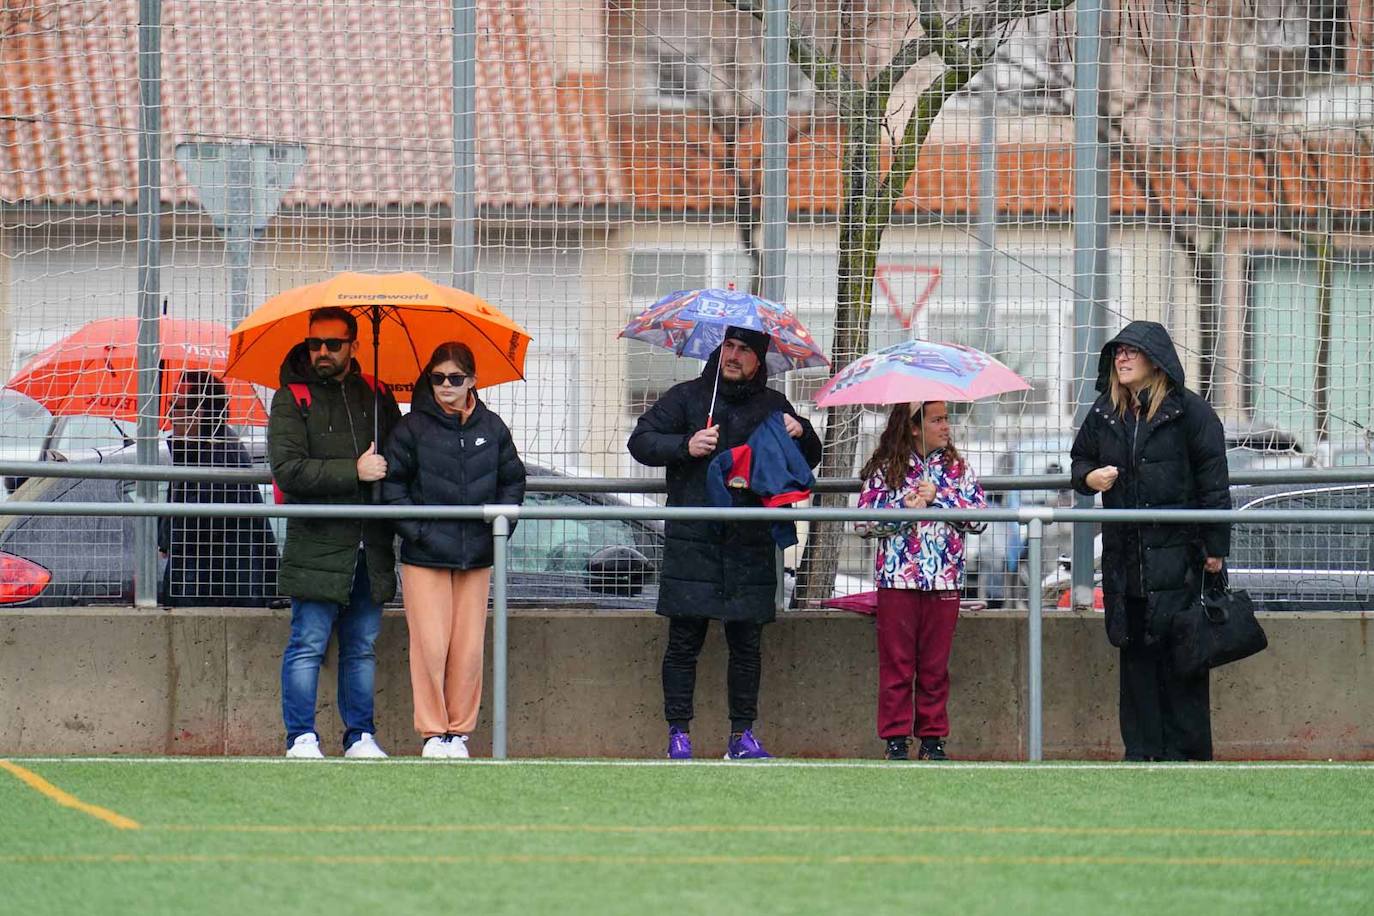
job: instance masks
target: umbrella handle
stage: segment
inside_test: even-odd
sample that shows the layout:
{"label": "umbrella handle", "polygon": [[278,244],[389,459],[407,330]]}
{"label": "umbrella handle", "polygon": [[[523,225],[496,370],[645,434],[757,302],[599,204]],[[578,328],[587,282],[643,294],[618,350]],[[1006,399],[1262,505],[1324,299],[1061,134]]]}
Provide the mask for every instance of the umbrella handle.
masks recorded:
{"label": "umbrella handle", "polygon": [[[374,303],[371,308],[371,319],[373,334],[373,391],[373,441],[377,448],[381,450],[380,433],[380,365],[379,358],[381,325],[382,321],[380,304]],[[372,503],[382,504],[382,481],[375,481],[372,487]]]}
{"label": "umbrella handle", "polygon": [[714,410],[714,406],[716,402],[720,379],[722,372],[719,360],[718,358],[717,371],[714,382],[712,396],[705,425],[708,429],[712,424]]}

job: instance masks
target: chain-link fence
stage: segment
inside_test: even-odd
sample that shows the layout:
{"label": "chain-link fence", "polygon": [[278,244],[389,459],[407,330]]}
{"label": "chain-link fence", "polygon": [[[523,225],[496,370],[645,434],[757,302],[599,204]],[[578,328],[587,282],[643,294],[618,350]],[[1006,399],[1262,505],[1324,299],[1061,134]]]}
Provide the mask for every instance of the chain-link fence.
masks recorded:
{"label": "chain-link fence", "polygon": [[[485,390],[528,461],[549,474],[653,477],[624,450],[636,417],[672,384],[700,373],[702,364],[616,337],[629,318],[670,290],[733,284],[785,302],[813,332],[837,367],[866,351],[914,336],[967,343],[993,353],[1029,380],[1029,391],[954,408],[957,441],[981,475],[1063,473],[1076,419],[1093,395],[1097,348],[1129,319],[1159,319],[1173,332],[1190,382],[1224,417],[1233,469],[1374,465],[1374,8],[1369,0],[933,3],[724,0],[51,0],[0,0],[0,372],[6,378],[0,451],[8,459],[126,460],[261,465],[264,430],[239,389],[222,392],[228,419],[188,449],[171,423],[179,368],[220,372],[228,328],[270,295],[344,271],[411,271],[476,291],[532,332],[525,381]],[[211,598],[202,579],[176,579],[175,538],[215,541],[245,569],[271,566],[277,539],[269,528],[192,534],[124,524],[81,550],[97,564],[167,554],[158,572],[169,600]],[[811,398],[830,373],[806,369],[775,381],[824,434],[823,477],[852,477],[874,446],[882,412],[817,410]],[[821,529],[788,555],[808,600],[871,587],[868,547]],[[972,541],[970,594],[991,602],[1019,601],[1046,570],[1027,571],[1016,526],[994,526]],[[539,535],[528,561],[581,569],[584,554],[644,534],[628,530]],[[105,364],[68,366],[75,336],[108,318],[88,347],[109,347]],[[122,391],[80,401],[90,371],[122,374]],[[1068,504],[1067,491],[1009,491],[1003,504]],[[145,490],[140,499],[254,499],[262,496]],[[164,372],[150,358],[146,325],[158,322]],[[1313,563],[1337,564],[1349,546],[1329,541]],[[1298,549],[1297,535],[1277,535],[1277,561]],[[1093,552],[1082,536],[1075,557],[1082,577]],[[1065,532],[1046,559],[1074,552]],[[219,408],[200,391],[190,409]]]}

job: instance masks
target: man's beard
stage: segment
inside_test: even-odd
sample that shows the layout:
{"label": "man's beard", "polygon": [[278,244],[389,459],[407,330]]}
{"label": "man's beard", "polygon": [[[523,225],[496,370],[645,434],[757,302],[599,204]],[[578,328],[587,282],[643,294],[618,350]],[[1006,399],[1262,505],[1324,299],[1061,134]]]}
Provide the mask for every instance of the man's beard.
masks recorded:
{"label": "man's beard", "polygon": [[341,373],[343,368],[330,361],[326,360],[319,360],[314,363],[314,369],[318,377],[325,380],[333,378]]}
{"label": "man's beard", "polygon": [[744,382],[749,380],[753,376],[746,376],[742,366],[728,363],[723,368],[722,375],[727,381],[738,382]]}

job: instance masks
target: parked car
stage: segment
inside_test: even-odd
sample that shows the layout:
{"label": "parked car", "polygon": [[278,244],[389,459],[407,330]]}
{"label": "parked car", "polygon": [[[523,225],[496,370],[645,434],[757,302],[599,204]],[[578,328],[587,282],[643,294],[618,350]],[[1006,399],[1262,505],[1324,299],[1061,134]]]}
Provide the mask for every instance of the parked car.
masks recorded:
{"label": "parked car", "polygon": [[[663,540],[662,522],[633,520],[525,519],[517,525],[510,542],[509,600],[513,604],[634,608],[654,605]],[[0,605],[51,606],[130,603],[133,599],[133,520],[127,517],[0,516]],[[135,486],[128,481],[63,478],[31,478],[19,486],[10,499],[43,502],[129,502]],[[613,495],[531,492],[525,505],[624,506],[626,501]],[[273,519],[272,533],[278,547],[284,535],[284,519]],[[557,471],[530,465],[530,476],[560,476]],[[131,461],[131,449],[104,458],[108,462]],[[264,500],[271,501],[271,485],[263,484]]]}
{"label": "parked car", "polygon": [[[970,552],[970,595],[995,606],[1011,601],[1024,601],[1031,578],[1025,566],[1028,549],[1022,526],[1011,522],[989,525],[987,531],[977,539],[977,553]],[[1314,456],[1304,452],[1296,436],[1267,424],[1241,424],[1225,428],[1228,467],[1231,472],[1307,468],[1315,465]],[[1049,475],[1070,473],[1070,452],[1074,436],[1067,433],[1057,436],[1023,440],[997,456],[995,475]],[[1074,506],[1076,494],[1070,489],[989,493],[989,504],[1003,507],[1044,506],[1067,508]],[[1045,579],[1046,588],[1067,570],[1072,549],[1072,525],[1065,524],[1046,526],[1042,552],[1047,562],[1056,561],[1058,570]]]}
{"label": "parked car", "polygon": [[[1259,610],[1282,612],[1313,611],[1374,611],[1374,533],[1366,524],[1288,523],[1238,524],[1232,527],[1231,550],[1226,562],[1230,587],[1247,590]],[[1374,484],[1353,484],[1269,485],[1232,488],[1232,503],[1237,510],[1374,510]],[[1067,591],[1071,578],[1071,563],[1066,556],[1042,584],[1047,604],[1068,606]],[[1094,539],[1095,580],[1100,587],[1101,536]],[[1096,604],[1101,608],[1101,587],[1096,588]]]}
{"label": "parked car", "polygon": [[[1014,522],[989,523],[984,531],[970,538],[966,570],[966,595],[987,602],[989,606],[999,606],[1014,600],[1024,600],[1029,579],[1025,566],[1027,546],[1022,527]],[[1014,447],[998,453],[992,473],[998,476],[1038,476],[1068,474],[1070,470],[1069,452],[1073,439],[1071,434],[1019,440]],[[1012,508],[1031,506],[1072,507],[1075,495],[1071,489],[990,491],[987,495],[989,507]],[[1044,548],[1046,557],[1054,557],[1071,550],[1071,525],[1052,525],[1045,528]]]}
{"label": "parked car", "polygon": [[1225,424],[1225,431],[1228,467],[1231,472],[1255,470],[1283,470],[1307,468],[1315,466],[1317,457],[1304,450],[1298,438],[1290,432],[1262,422]]}
{"label": "parked car", "polygon": [[[1233,526],[1231,554],[1226,563],[1231,587],[1246,589],[1260,608],[1273,611],[1374,610],[1374,531],[1368,525],[1286,523]],[[1264,509],[1287,511],[1318,509],[1374,510],[1374,484],[1315,484],[1238,487],[1233,490],[1233,505],[1240,510]]]}

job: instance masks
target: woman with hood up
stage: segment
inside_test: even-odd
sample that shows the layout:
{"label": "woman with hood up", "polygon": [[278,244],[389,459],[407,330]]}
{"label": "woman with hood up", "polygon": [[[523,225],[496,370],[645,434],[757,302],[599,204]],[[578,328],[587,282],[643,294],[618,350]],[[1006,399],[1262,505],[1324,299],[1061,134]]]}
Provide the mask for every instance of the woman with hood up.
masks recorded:
{"label": "woman with hood up", "polygon": [[[477,721],[482,687],[484,635],[494,547],[490,526],[480,520],[433,520],[420,517],[396,522],[401,537],[400,568],[409,639],[415,727],[422,739],[422,757],[468,758],[467,740]],[[399,422],[385,449],[388,471],[381,490],[386,503],[403,506],[521,504],[525,495],[526,472],[505,422],[476,396],[478,366],[468,345],[450,341],[437,346],[414,387],[411,411]]]}
{"label": "woman with hood up", "polygon": [[[1102,348],[1096,398],[1071,448],[1073,488],[1084,495],[1101,494],[1105,509],[1230,509],[1229,483],[1223,427],[1211,405],[1184,386],[1184,370],[1165,327],[1155,322],[1134,321]],[[1185,612],[1202,592],[1204,572],[1218,574],[1229,551],[1230,524],[1159,524],[1146,522],[1103,524],[1102,566],[1105,619],[1109,642],[1120,649],[1120,725],[1127,760],[1211,760],[1212,752],[1208,674],[1183,678],[1172,669],[1168,637],[1175,617]]]}
{"label": "woman with hood up", "polygon": [[[172,606],[265,606],[276,593],[278,554],[275,537],[266,517],[165,517],[159,522],[158,543],[168,562],[161,583],[160,602]],[[228,422],[229,396],[221,379],[206,371],[188,371],[181,376],[169,406],[169,448],[174,466],[250,468],[250,455]],[[168,503],[229,504],[261,504],[264,500],[257,484],[173,481],[168,487]]]}

